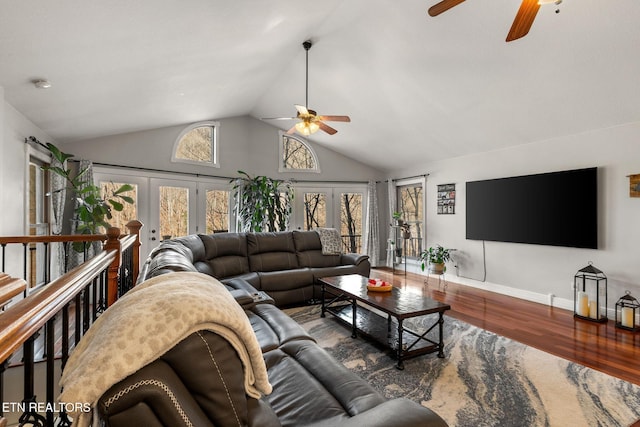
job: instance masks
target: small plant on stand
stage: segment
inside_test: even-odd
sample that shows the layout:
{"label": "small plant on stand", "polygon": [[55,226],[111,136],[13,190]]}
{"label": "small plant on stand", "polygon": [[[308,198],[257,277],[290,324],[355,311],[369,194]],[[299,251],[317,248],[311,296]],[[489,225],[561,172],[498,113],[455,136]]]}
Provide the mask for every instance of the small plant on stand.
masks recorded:
{"label": "small plant on stand", "polygon": [[422,252],[420,256],[420,260],[422,261],[421,266],[422,271],[426,270],[425,269],[425,262],[429,264],[428,267],[428,271],[437,274],[443,274],[446,270],[445,262],[450,261],[450,249],[445,248],[440,245],[436,245],[435,247],[430,247]]}

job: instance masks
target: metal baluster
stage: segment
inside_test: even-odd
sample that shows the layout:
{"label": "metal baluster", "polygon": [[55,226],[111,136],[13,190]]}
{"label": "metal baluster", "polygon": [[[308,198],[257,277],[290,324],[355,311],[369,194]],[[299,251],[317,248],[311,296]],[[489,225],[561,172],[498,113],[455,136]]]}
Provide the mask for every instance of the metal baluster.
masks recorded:
{"label": "metal baluster", "polygon": [[[56,316],[54,316],[47,321],[45,330],[46,338],[46,401],[48,406],[54,404],[54,387],[55,383],[54,372],[55,351],[54,347],[55,341],[55,320]],[[46,413],[47,426],[54,426],[54,411],[48,409]]]}
{"label": "metal baluster", "polygon": [[[61,369],[63,372],[69,357],[69,304],[68,304],[63,307],[62,312],[62,338],[61,361]],[[58,427],[67,427],[71,426],[71,422],[68,417],[62,406],[59,415],[59,420]]]}
{"label": "metal baluster", "polygon": [[23,346],[24,370],[24,398],[23,402],[26,407],[26,411],[19,417],[19,425],[22,426],[29,424],[35,427],[46,427],[46,419],[35,411],[37,409],[36,398],[34,391],[34,347],[35,335],[27,339]]}
{"label": "metal baluster", "polygon": [[[23,243],[23,278],[28,284],[27,275],[27,243]],[[24,292],[23,292],[25,299],[27,296],[27,291],[29,286],[26,286]]]}
{"label": "metal baluster", "polygon": [[98,279],[97,277],[92,280],[91,288],[92,294],[93,307],[92,312],[92,323],[96,321],[98,313],[99,302],[98,301]]}
{"label": "metal baluster", "polygon": [[[0,402],[5,402],[4,395],[4,373],[6,369],[8,363],[8,359],[0,363]],[[1,425],[4,414],[3,409],[3,405],[0,405],[0,425]]]}
{"label": "metal baluster", "polygon": [[86,333],[89,328],[90,324],[90,297],[89,290],[86,286],[82,292],[83,296],[83,321],[82,336]]}
{"label": "metal baluster", "polygon": [[77,346],[81,336],[81,296],[83,292],[82,291],[76,295],[75,300],[75,325],[74,336],[75,342],[73,343]]}
{"label": "metal baluster", "polygon": [[45,258],[44,267],[44,281],[47,285],[50,281],[50,272],[51,264],[49,256],[49,244],[48,242],[44,242],[44,260]]}

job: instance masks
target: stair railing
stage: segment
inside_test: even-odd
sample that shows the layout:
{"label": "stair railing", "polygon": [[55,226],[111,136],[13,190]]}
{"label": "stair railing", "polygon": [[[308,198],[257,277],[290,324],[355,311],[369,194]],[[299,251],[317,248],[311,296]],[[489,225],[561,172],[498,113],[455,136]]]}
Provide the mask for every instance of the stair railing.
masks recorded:
{"label": "stair railing", "polygon": [[[55,361],[59,356],[62,369],[67,362],[70,352],[90,326],[105,309],[135,285],[139,269],[139,232],[142,224],[135,220],[126,225],[131,234],[121,236],[119,228],[109,228],[106,235],[88,236],[88,241],[105,241],[103,250],[77,267],[51,282],[40,287],[22,299],[9,305],[0,315],[0,423],[0,427],[6,425],[8,415],[3,412],[9,407],[12,416],[19,414],[18,424],[40,426],[67,426],[71,424],[67,417],[64,405],[56,404],[55,397],[59,391],[58,380],[55,373]],[[4,374],[10,363],[22,364],[23,374],[23,399],[19,402],[5,402],[5,387]],[[46,365],[44,382],[46,390],[44,400],[38,400],[35,391],[36,380],[42,382],[42,378],[36,378],[35,370],[36,360],[36,340],[44,341],[44,350],[42,356]],[[45,240],[52,242],[64,242],[70,236],[25,236],[0,238],[4,256],[4,247],[11,243],[27,245]],[[0,286],[7,285],[8,293],[13,296],[26,286],[26,280],[9,278],[4,273],[0,278]],[[60,355],[56,354],[56,344],[61,341]],[[11,360],[19,357],[21,352],[22,360]]]}

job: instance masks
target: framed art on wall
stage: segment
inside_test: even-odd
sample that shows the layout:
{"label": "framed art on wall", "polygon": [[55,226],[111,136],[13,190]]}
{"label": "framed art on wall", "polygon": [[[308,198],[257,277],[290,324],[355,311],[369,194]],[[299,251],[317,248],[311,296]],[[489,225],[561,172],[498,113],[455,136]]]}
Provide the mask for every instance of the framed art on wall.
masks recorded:
{"label": "framed art on wall", "polygon": [[455,184],[443,184],[437,186],[437,214],[455,214]]}

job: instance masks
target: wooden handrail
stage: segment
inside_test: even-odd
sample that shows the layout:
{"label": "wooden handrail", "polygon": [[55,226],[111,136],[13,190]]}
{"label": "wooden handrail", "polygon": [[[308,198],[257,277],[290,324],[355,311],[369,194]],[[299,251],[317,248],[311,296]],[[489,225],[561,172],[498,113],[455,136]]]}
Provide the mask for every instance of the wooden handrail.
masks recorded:
{"label": "wooden handrail", "polygon": [[14,352],[30,337],[43,327],[45,323],[63,308],[67,304],[74,299],[76,295],[83,290],[87,283],[95,278],[113,262],[116,257],[116,251],[103,251],[88,261],[70,271],[63,276],[53,281],[46,287],[13,305],[0,315],[0,362],[4,361]]}
{"label": "wooden handrail", "polygon": [[0,245],[22,243],[22,244],[33,243],[45,243],[68,242],[89,242],[104,241],[108,238],[106,234],[77,234],[75,235],[46,235],[24,236],[16,236],[0,237]]}
{"label": "wooden handrail", "polygon": [[14,297],[18,295],[24,291],[26,287],[26,283],[24,280],[20,279],[13,278],[7,274],[3,273],[0,273],[0,308],[4,307]]}

